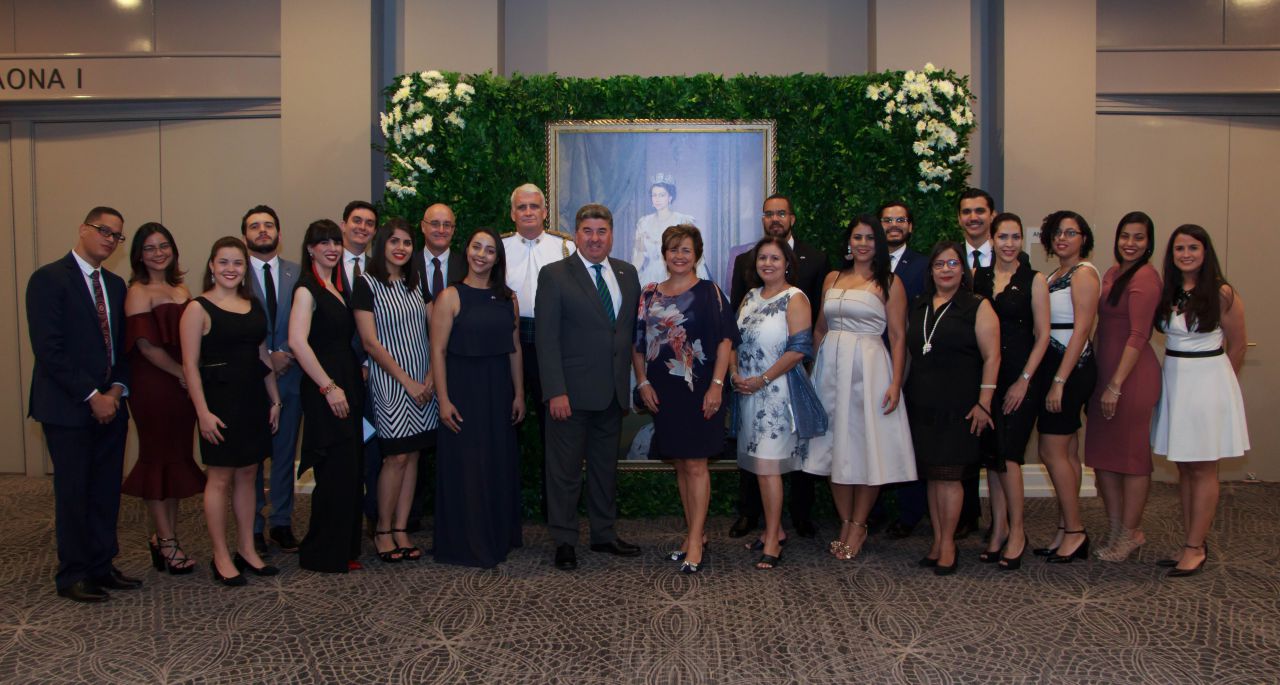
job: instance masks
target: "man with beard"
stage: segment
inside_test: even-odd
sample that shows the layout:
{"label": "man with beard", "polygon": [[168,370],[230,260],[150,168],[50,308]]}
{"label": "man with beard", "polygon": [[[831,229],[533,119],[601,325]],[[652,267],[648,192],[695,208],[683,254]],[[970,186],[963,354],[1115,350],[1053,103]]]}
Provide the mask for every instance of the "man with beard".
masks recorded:
{"label": "man with beard", "polygon": [[[823,280],[830,270],[829,258],[822,251],[795,238],[792,231],[796,218],[790,199],[778,193],[767,197],[763,205],[762,222],[764,234],[786,239],[796,255],[796,284],[810,300],[812,314],[815,318],[820,306]],[[793,527],[799,536],[809,538],[817,533],[812,519],[815,487],[818,477],[799,471],[790,474],[790,510]],[[742,537],[758,527],[762,506],[757,478],[751,473],[739,468],[739,515],[729,530],[730,537]],[[731,281],[730,304],[736,312],[749,290],[748,285],[755,270],[755,250],[749,250],[735,258]],[[761,549],[764,545],[757,540],[755,549]]]}
{"label": "man with beard", "polygon": [[260,555],[267,552],[266,531],[283,552],[296,552],[299,544],[291,529],[294,488],[294,465],[301,414],[299,391],[301,372],[288,346],[288,324],[294,289],[300,274],[300,265],[279,257],[280,224],[275,210],[265,205],[258,205],[248,210],[242,218],[242,236],[250,252],[249,277],[254,295],[263,306],[268,322],[266,343],[282,404],[279,427],[272,440],[270,487],[271,512],[269,518],[262,515],[267,500],[264,491],[264,469],[258,469],[256,479],[257,502],[254,525],[254,543]]}

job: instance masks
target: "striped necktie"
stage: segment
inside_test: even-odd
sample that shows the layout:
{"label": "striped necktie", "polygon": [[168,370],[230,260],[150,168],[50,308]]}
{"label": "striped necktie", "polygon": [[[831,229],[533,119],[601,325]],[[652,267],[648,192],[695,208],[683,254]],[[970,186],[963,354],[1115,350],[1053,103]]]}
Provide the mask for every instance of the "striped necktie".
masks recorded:
{"label": "striped necktie", "polygon": [[596,264],[591,267],[595,270],[595,283],[597,291],[604,307],[606,313],[611,323],[616,323],[616,314],[613,306],[611,294],[602,276],[602,265]]}

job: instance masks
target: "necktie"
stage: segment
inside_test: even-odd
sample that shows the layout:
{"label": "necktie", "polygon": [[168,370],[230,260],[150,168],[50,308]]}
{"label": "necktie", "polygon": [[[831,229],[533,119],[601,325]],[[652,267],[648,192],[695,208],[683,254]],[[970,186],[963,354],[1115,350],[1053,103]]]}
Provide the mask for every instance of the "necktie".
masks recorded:
{"label": "necktie", "polygon": [[431,261],[434,271],[432,279],[431,292],[433,297],[438,296],[440,292],[444,287],[444,281],[441,269],[441,264],[438,257],[433,257]]}
{"label": "necktie", "polygon": [[521,309],[521,316],[530,317],[534,315],[533,309],[538,271],[536,256],[537,239],[523,239],[528,251],[525,267],[525,277],[523,286],[524,292],[520,294],[525,298],[525,302],[528,306],[528,312],[523,305]]}
{"label": "necktie", "polygon": [[266,307],[271,328],[273,329],[276,321],[277,307],[277,299],[276,288],[270,264],[263,264],[263,280],[266,302]]}
{"label": "necktie", "polygon": [[602,265],[596,264],[591,267],[595,270],[595,285],[607,315],[611,323],[616,323],[616,314],[613,307],[612,297],[606,283],[602,277]]}
{"label": "necktie", "polygon": [[976,269],[980,267],[980,252],[977,248],[972,251],[972,269]]}
{"label": "necktie", "polygon": [[357,256],[352,258],[353,266],[352,275],[353,273],[352,282],[352,286],[354,289],[354,282],[361,277],[360,258],[361,257]]}
{"label": "necktie", "polygon": [[97,314],[106,352],[107,365],[109,370],[113,359],[110,327],[105,304],[105,300],[100,278],[100,271],[96,269],[90,275],[93,288],[93,293]]}

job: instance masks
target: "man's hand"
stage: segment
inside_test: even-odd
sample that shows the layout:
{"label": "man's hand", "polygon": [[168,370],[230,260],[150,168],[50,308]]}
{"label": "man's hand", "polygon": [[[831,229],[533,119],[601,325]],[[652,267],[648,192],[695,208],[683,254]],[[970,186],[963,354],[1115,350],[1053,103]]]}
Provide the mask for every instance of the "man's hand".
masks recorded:
{"label": "man's hand", "polygon": [[571,416],[572,412],[567,394],[563,394],[552,398],[549,402],[549,411],[552,419],[559,421],[567,420]]}
{"label": "man's hand", "polygon": [[93,417],[101,424],[106,424],[111,422],[115,417],[118,410],[119,402],[118,398],[111,394],[105,394],[99,392],[92,395],[88,400]]}
{"label": "man's hand", "polygon": [[278,350],[269,354],[271,366],[277,377],[286,374],[294,362],[294,357],[288,351]]}

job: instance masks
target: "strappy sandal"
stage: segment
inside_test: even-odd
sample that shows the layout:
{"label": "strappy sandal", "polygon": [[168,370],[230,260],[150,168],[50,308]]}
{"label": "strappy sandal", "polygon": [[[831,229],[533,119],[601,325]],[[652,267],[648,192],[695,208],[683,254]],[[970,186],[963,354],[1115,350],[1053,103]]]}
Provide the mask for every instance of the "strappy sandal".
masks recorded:
{"label": "strappy sandal", "polygon": [[780,564],[783,554],[781,548],[777,555],[763,554],[755,564],[755,568],[758,570],[773,570]]}
{"label": "strappy sandal", "polygon": [[190,559],[181,548],[178,539],[174,538],[158,538],[153,554],[153,564],[156,559],[156,553],[162,558],[165,569],[171,575],[185,575],[193,572],[195,565],[194,560]]}
{"label": "strappy sandal", "polygon": [[[396,550],[401,554],[401,559],[411,561],[421,560],[423,553],[419,547],[410,545],[412,546],[400,547]],[[390,533],[403,533],[408,535],[407,529],[392,529]]]}
{"label": "strappy sandal", "polygon": [[376,538],[383,535],[392,536],[395,531],[391,530],[383,531],[379,531],[375,530],[374,534],[375,538],[375,550],[377,555],[380,560],[386,563],[396,563],[402,561],[404,558],[402,550],[397,547],[387,551],[376,551]]}

